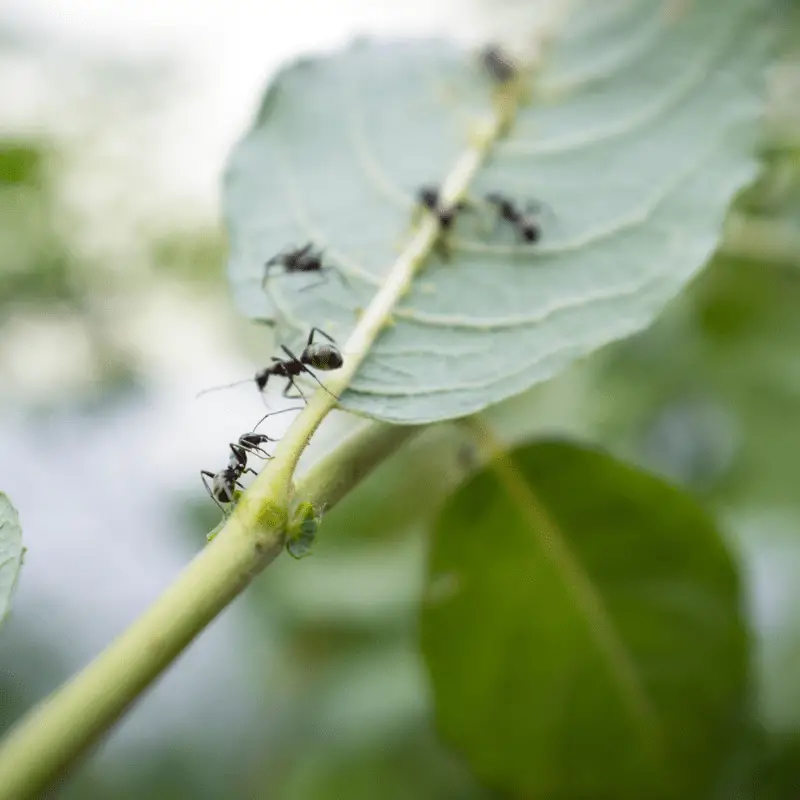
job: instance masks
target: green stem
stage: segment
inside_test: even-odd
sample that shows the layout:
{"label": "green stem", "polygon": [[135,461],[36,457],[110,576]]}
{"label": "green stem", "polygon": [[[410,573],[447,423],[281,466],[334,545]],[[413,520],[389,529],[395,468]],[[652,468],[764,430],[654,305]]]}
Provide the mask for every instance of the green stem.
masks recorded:
{"label": "green stem", "polygon": [[[7,800],[35,797],[97,741],[154,680],[253,577],[279,554],[282,547],[285,515],[277,504],[268,504],[262,512],[249,504],[233,515],[223,531],[193,561],[158,601],[81,673],[35,709],[7,736],[0,752],[0,799]],[[420,428],[371,423],[322,460],[300,483],[301,496],[330,508]]]}
{"label": "green stem", "polygon": [[[336,403],[333,395],[342,396],[384,326],[391,323],[393,309],[411,287],[412,281],[441,234],[437,222],[430,216],[421,223],[362,316],[344,348],[346,362],[327,384],[329,391],[317,390],[276,447],[275,456],[244,494],[221,531],[153,606],[87,668],[24,718],[0,745],[0,800],[20,800],[37,796],[104,734],[121,715],[202,630],[282,549],[294,474],[299,459],[310,438]],[[312,495],[314,504],[331,505],[416,429],[381,426],[356,437],[309,474],[301,489]],[[494,114],[481,126],[442,184],[442,201],[449,203],[463,197],[494,142],[504,134],[521,99],[521,86],[499,93]]]}

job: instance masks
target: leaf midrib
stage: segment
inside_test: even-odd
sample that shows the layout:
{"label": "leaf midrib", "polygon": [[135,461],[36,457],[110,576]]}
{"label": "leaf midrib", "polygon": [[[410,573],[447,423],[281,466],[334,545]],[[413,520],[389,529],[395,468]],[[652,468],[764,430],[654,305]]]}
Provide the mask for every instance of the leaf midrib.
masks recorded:
{"label": "leaf midrib", "polygon": [[626,707],[640,730],[652,758],[662,769],[666,767],[667,754],[662,725],[645,687],[637,673],[634,661],[600,595],[593,586],[590,578],[568,546],[566,537],[549,515],[533,489],[521,476],[512,459],[505,452],[496,452],[489,466],[546,555],[555,566],[562,578],[566,591],[585,620],[589,635],[594,641],[608,666],[611,677],[618,689]]}

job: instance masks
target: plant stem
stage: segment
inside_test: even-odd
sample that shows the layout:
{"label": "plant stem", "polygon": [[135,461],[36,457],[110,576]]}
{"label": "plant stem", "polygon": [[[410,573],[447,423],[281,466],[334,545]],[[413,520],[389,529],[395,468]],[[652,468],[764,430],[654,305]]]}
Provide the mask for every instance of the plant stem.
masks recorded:
{"label": "plant stem", "polygon": [[[350,383],[383,328],[391,322],[394,307],[408,291],[415,276],[441,235],[437,221],[430,215],[423,220],[360,319],[345,346],[346,362],[327,384],[328,391],[317,390],[281,440],[272,459],[240,499],[233,513],[214,539],[151,608],[87,668],[29,714],[10,732],[0,749],[0,800],[21,800],[38,795],[95,743],[208,623],[279,553],[283,545],[294,472],[308,441]],[[341,454],[333,454],[300,485],[321,503],[339,498],[416,429],[381,426],[345,445]],[[521,99],[521,87],[514,86],[496,97],[495,112],[481,126],[442,184],[442,201],[448,205],[463,197],[494,142],[504,134]]]}
{"label": "plant stem", "polygon": [[[78,675],[30,713],[7,736],[0,751],[0,800],[19,800],[37,796],[87,751],[217,614],[282,550],[285,509],[273,500],[257,506],[243,497],[226,526],[181,574],[172,586],[119,638]],[[300,483],[301,496],[318,505],[332,506],[420,428],[370,423],[316,465]],[[273,480],[268,483],[268,490],[281,484]]]}

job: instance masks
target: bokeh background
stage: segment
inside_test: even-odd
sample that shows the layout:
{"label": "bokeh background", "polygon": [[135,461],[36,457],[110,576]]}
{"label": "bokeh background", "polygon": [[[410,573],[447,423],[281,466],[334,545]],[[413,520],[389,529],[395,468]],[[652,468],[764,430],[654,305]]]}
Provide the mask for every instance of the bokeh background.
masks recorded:
{"label": "bokeh background", "polygon": [[[532,2],[483,3],[471,0],[387,4],[358,0],[296,0],[292,4],[212,0],[105,4],[91,0],[6,1],[0,13],[0,485],[20,511],[28,551],[12,614],[0,633],[0,731],[99,652],[161,592],[204,542],[219,515],[198,480],[200,468],[218,469],[230,442],[265,413],[251,385],[194,399],[200,389],[248,376],[272,352],[270,332],[236,316],[228,297],[218,187],[228,150],[248,126],[268,77],[286,57],[337,47],[356,35],[448,35],[468,42],[510,25]],[[313,559],[281,559],[200,638],[58,795],[67,798],[373,798],[393,798],[488,797],[459,758],[435,737],[416,630],[427,519],[465,470],[460,438],[447,430],[433,430],[388,463],[327,518]],[[800,586],[800,132],[800,33],[771,74],[764,177],[738,203],[722,251],[699,280],[646,334],[607,349],[548,385],[493,410],[491,421],[510,442],[550,429],[585,436],[682,483],[716,513],[742,565],[756,639],[759,712],[770,735],[770,771],[758,797],[789,797],[800,772]],[[349,424],[340,418],[327,425],[314,451],[325,449]]]}

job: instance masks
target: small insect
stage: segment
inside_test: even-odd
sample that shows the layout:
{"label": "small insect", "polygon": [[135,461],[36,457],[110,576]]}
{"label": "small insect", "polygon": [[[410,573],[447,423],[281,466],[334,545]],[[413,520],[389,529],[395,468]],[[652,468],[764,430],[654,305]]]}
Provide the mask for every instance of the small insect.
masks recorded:
{"label": "small insect", "polygon": [[491,45],[481,52],[481,60],[485,69],[492,79],[500,83],[506,83],[517,77],[518,73],[518,68],[508,56],[502,50],[498,45]]}
{"label": "small insect", "polygon": [[[223,504],[228,505],[234,501],[237,488],[243,490],[244,486],[239,482],[245,471],[251,471],[254,475],[256,471],[246,467],[246,457],[244,463],[239,461],[239,456],[235,454],[230,459],[227,467],[216,473],[205,470],[200,470],[201,478],[208,493],[221,509],[225,511]],[[209,477],[211,481],[210,486],[208,481]]]}
{"label": "small insect", "polygon": [[287,526],[286,533],[286,550],[292,558],[301,559],[311,554],[313,545],[319,525],[322,519],[322,508],[318,511],[311,502],[305,501],[299,504]]}
{"label": "small insect", "polygon": [[425,208],[437,217],[440,227],[444,230],[448,230],[452,225],[457,214],[464,211],[469,207],[467,203],[463,201],[459,201],[451,206],[447,207],[442,206],[440,202],[440,193],[437,187],[430,185],[425,185],[420,188],[417,193],[417,198],[419,205]]}
{"label": "small insect", "polygon": [[299,248],[290,247],[274,256],[265,263],[262,287],[265,288],[274,268],[282,269],[284,274],[313,273],[320,275],[322,279],[301,289],[302,292],[328,281],[327,271],[330,269],[322,264],[322,251],[314,252],[312,241],[307,244]]}
{"label": "small insect", "polygon": [[[201,470],[201,478],[209,494],[220,508],[233,502],[237,488],[244,489],[239,479],[247,472],[257,474],[255,470],[247,466],[247,457],[249,452],[265,458],[270,457],[266,452],[261,449],[260,445],[274,440],[264,434],[246,433],[239,438],[238,443],[229,444],[232,453],[226,468],[217,473],[213,473],[207,470]],[[207,483],[210,477],[212,483]]]}
{"label": "small insect", "polygon": [[[288,357],[286,360],[273,357],[273,364],[256,373],[255,380],[258,389],[262,392],[266,388],[269,378],[273,376],[287,378],[287,383],[282,395],[289,397],[288,391],[291,387],[295,388],[301,397],[305,398],[302,391],[295,382],[295,378],[304,372],[310,375],[326,391],[331,394],[309,367],[320,370],[327,371],[339,369],[343,364],[343,358],[333,338],[317,327],[313,327],[310,332],[306,345],[299,358],[283,344],[281,348]],[[329,342],[314,343],[314,337],[317,333],[326,338]]]}
{"label": "small insect", "polygon": [[255,455],[263,459],[273,458],[263,449],[262,445],[277,440],[265,434],[252,432],[243,434],[236,443],[229,444],[232,452],[231,461],[231,465],[235,464],[240,466],[243,472],[246,471],[247,460],[248,454]]}
{"label": "small insect", "polygon": [[527,243],[535,243],[540,240],[542,233],[541,223],[534,215],[542,210],[543,206],[535,201],[530,202],[523,212],[514,202],[498,192],[492,192],[485,195],[485,200],[496,207],[500,219],[510,224],[515,230],[523,241]]}
{"label": "small insect", "polygon": [[[228,505],[234,501],[237,489],[245,489],[240,480],[245,473],[257,474],[255,470],[248,466],[248,454],[256,455],[261,458],[272,458],[261,446],[276,440],[268,435],[254,432],[248,432],[240,436],[237,443],[230,443],[231,455],[227,466],[217,474],[207,470],[200,470],[201,478],[208,493],[217,504],[224,511],[223,504]],[[268,413],[257,423],[256,427],[269,416],[299,409],[294,407]]]}
{"label": "small insect", "polygon": [[[264,392],[270,377],[282,377],[288,380],[282,396],[291,397],[288,392],[292,386],[304,400],[305,396],[294,379],[303,373],[309,374],[325,391],[338,400],[320,381],[310,368],[326,371],[338,370],[343,364],[343,357],[333,338],[319,328],[315,327],[310,331],[306,346],[298,358],[287,346],[281,344],[281,348],[288,357],[284,359],[273,357],[271,366],[258,371],[254,377],[258,390]],[[198,397],[210,392],[228,388],[247,383],[251,379],[246,379],[221,386],[204,389],[196,395]],[[314,343],[314,334],[319,334],[326,338],[328,342]]]}

